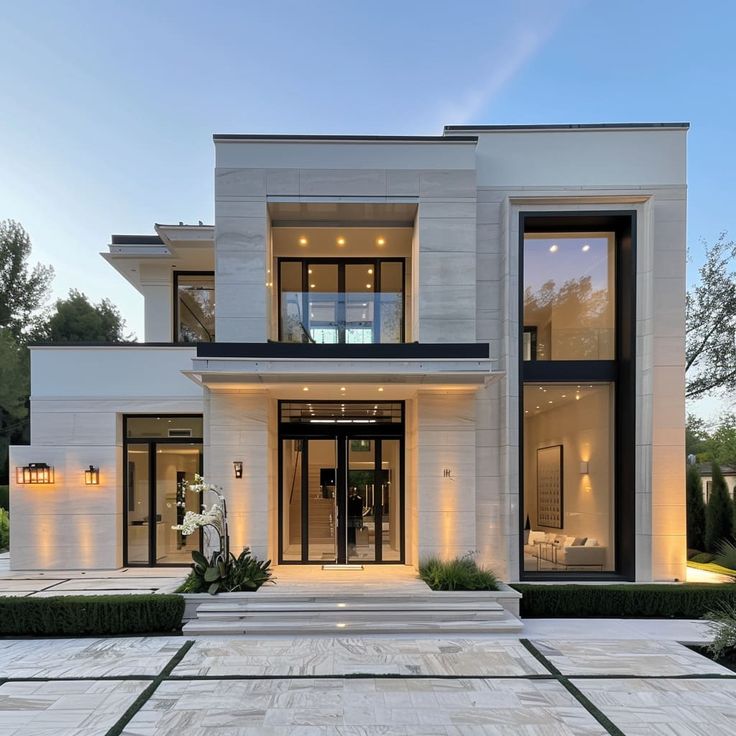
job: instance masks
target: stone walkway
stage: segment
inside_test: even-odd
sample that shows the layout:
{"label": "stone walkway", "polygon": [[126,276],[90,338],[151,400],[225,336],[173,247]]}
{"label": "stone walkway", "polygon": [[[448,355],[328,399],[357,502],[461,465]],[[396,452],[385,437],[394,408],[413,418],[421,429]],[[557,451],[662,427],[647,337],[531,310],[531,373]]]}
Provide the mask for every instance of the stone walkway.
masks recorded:
{"label": "stone walkway", "polygon": [[595,736],[609,734],[697,736],[736,732],[736,675],[674,641],[634,639],[491,638],[330,638],[200,639],[193,642],[180,637],[0,641],[0,736],[113,736],[206,736],[462,736],[523,734],[527,736]]}

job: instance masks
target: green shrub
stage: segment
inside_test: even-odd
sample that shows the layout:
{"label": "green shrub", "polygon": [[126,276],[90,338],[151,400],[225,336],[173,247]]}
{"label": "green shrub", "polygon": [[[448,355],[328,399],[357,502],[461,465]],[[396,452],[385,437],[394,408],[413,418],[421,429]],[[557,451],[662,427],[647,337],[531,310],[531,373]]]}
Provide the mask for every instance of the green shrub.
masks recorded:
{"label": "green shrub", "polygon": [[0,508],[4,509],[9,510],[9,485],[0,485]]}
{"label": "green shrub", "polygon": [[419,562],[419,574],[422,580],[433,590],[443,591],[464,590],[498,590],[498,582],[494,574],[489,570],[479,567],[475,561],[469,556],[465,556],[446,561],[442,560],[436,557],[431,557]]}
{"label": "green shrub", "polygon": [[714,557],[714,561],[721,566],[736,571],[736,547],[731,541],[724,541],[719,548],[718,552]]}
{"label": "green shrub", "polygon": [[143,594],[125,595],[34,597],[0,597],[0,636],[48,636],[87,635],[102,636],[124,634],[168,633],[178,631],[181,627],[185,604],[183,597],[176,595]]}
{"label": "green shrub", "polygon": [[712,466],[712,485],[710,497],[706,507],[705,540],[705,549],[709,552],[716,554],[724,540],[731,540],[733,529],[733,506],[726,483],[719,465],[714,462]]}
{"label": "green shrub", "polygon": [[723,602],[707,614],[712,640],[706,649],[716,660],[726,656],[732,658],[736,652],[736,605],[731,602]]}
{"label": "green shrub", "polygon": [[704,564],[711,563],[716,556],[710,553],[701,552],[693,556],[690,560],[697,563]]}
{"label": "green shrub", "polygon": [[615,584],[611,585],[537,584],[515,584],[511,586],[523,594],[520,611],[522,617],[555,618],[586,618],[591,617],[614,618],[670,618],[699,619],[722,604],[736,605],[736,584],[694,584]]}
{"label": "green shrub", "polygon": [[693,548],[688,548],[687,551],[687,559],[690,560],[694,558],[697,555],[702,553],[702,550],[697,549]]}
{"label": "green shrub", "polygon": [[692,464],[687,466],[686,485],[686,511],[687,545],[692,548],[699,549],[704,549],[705,517],[705,505],[701,477],[696,465]]}
{"label": "green shrub", "polygon": [[6,550],[9,548],[10,538],[10,521],[8,512],[4,508],[0,507],[0,551]]}
{"label": "green shrub", "polygon": [[207,592],[213,595],[219,592],[235,592],[254,591],[270,580],[272,573],[270,560],[262,561],[251,555],[249,547],[245,547],[237,558],[231,554],[229,564],[224,561],[220,552],[215,552],[209,561],[202,553],[195,550],[192,554],[193,560],[192,571],[178,590],[181,593],[200,593]]}

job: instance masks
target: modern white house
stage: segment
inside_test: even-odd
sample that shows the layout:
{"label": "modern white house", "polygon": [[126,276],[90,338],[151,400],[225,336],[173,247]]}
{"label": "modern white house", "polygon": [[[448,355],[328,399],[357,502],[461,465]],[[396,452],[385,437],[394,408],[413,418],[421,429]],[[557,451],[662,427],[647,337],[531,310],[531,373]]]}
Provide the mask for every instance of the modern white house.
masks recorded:
{"label": "modern white house", "polygon": [[415,564],[424,557],[472,554],[504,580],[543,579],[675,580],[685,577],[684,324],[687,123],[446,127],[442,136],[215,135],[215,225],[155,225],[155,235],[113,235],[104,257],[145,299],[144,343],[32,347],[31,444],[11,448],[12,568],[44,570],[187,564],[200,541],[170,528],[200,502],[182,489],[197,471],[225,490],[234,552],[244,545],[282,565]]}

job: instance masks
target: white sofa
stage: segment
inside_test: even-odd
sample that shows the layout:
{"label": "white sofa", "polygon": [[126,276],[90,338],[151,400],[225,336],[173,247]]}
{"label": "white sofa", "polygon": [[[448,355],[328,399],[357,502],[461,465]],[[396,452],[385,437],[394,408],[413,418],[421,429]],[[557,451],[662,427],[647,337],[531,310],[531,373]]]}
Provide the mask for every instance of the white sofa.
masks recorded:
{"label": "white sofa", "polygon": [[542,561],[550,563],[553,568],[597,568],[601,571],[605,569],[607,554],[607,547],[600,545],[596,539],[592,538],[581,539],[561,534],[539,531],[530,531],[527,542],[524,546],[525,555],[536,558],[539,568]]}

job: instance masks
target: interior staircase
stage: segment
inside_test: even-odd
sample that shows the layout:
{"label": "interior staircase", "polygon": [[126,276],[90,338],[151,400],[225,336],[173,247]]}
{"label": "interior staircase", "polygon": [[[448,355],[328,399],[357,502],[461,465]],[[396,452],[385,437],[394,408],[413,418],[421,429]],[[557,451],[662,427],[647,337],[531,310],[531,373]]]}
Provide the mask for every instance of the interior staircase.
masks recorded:
{"label": "interior staircase", "polygon": [[404,593],[393,590],[357,590],[352,586],[344,591],[332,589],[321,592],[283,591],[263,587],[259,592],[221,595],[199,604],[195,618],[184,625],[184,636],[211,635],[270,635],[330,634],[334,635],[357,634],[467,634],[516,633],[522,630],[523,624],[517,617],[502,607],[490,594],[482,592],[435,592],[427,590],[421,593],[411,590]]}

